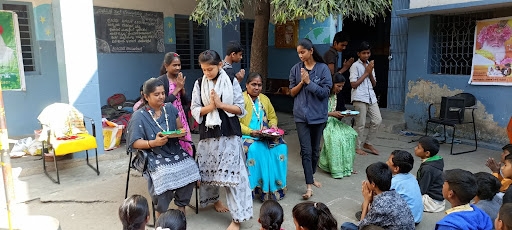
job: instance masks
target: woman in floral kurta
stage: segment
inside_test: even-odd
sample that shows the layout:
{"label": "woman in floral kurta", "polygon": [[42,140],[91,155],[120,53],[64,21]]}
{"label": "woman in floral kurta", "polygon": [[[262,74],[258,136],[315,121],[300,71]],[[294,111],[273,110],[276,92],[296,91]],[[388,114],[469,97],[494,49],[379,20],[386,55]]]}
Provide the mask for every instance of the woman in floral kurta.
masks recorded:
{"label": "woman in floral kurta", "polygon": [[165,55],[163,63],[160,72],[161,75],[158,79],[162,81],[166,95],[165,103],[171,103],[177,108],[179,117],[183,127],[187,132],[186,136],[182,137],[179,142],[181,146],[189,155],[193,156],[193,150],[191,145],[192,139],[189,126],[186,115],[188,111],[188,100],[186,100],[185,83],[185,78],[181,71],[181,63],[180,56],[176,53],[170,52]]}

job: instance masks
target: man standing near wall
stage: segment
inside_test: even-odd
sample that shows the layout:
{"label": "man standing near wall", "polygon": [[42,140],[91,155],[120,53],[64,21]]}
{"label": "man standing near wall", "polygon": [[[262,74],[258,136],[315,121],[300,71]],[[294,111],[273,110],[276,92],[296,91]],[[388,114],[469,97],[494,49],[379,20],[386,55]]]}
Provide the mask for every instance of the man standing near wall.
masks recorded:
{"label": "man standing near wall", "polygon": [[[346,48],[348,44],[349,40],[347,35],[341,31],[340,31],[335,34],[333,41],[333,44],[328,51],[324,54],[323,58],[325,62],[328,66],[332,76],[337,72],[342,74],[348,70],[349,70],[351,66],[354,62],[354,58],[347,59],[343,62],[343,66],[340,68],[338,64],[339,57],[338,52],[343,52]],[[345,103],[342,94],[338,92],[337,97],[337,102],[336,111],[342,111],[346,110]]]}
{"label": "man standing near wall", "polygon": [[227,45],[226,54],[225,58],[223,61],[223,68],[228,75],[229,76],[233,78],[236,77],[236,78],[240,84],[242,82],[245,75],[245,71],[246,70],[242,69],[237,73],[235,74],[232,64],[234,63],[238,63],[242,60],[243,50],[243,49],[240,43],[236,41],[230,41]]}

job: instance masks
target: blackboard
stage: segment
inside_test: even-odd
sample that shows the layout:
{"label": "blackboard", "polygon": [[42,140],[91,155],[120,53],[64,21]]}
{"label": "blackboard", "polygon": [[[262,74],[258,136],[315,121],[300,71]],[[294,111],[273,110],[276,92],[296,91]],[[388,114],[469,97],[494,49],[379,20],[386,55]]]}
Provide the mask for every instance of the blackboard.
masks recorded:
{"label": "blackboard", "polygon": [[94,12],[96,39],[97,51],[100,53],[160,53],[165,51],[164,42],[163,12],[154,12],[102,7],[94,7]]}

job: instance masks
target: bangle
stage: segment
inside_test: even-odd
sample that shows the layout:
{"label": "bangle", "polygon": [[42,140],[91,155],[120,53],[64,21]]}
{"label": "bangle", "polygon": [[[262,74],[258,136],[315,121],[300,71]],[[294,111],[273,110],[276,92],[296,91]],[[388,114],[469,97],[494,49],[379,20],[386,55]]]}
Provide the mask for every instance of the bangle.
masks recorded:
{"label": "bangle", "polygon": [[147,140],[147,144],[150,149],[152,148],[150,144],[150,142],[151,141]]}

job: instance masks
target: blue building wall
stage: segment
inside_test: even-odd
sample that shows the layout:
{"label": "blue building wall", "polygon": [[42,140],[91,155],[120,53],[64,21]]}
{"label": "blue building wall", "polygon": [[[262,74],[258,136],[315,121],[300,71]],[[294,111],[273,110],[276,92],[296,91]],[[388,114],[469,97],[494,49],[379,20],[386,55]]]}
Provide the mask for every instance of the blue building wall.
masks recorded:
{"label": "blue building wall", "polygon": [[[268,79],[288,79],[291,67],[300,61],[297,53],[296,48],[275,48],[275,25],[271,24],[269,26],[269,36],[268,59]],[[299,40],[302,38],[309,38],[313,43],[315,47],[321,56],[328,50],[332,42],[332,40],[336,31],[335,25],[336,19],[329,18],[322,22],[313,20],[312,18],[299,20],[299,28],[298,35]]]}
{"label": "blue building wall", "polygon": [[[430,36],[431,20],[430,16],[420,16],[409,19],[406,83],[406,88],[405,119],[408,129],[420,131],[424,131],[426,121],[428,118],[427,112],[429,103],[439,103],[442,96],[452,96],[458,93],[465,92],[473,94],[477,99],[477,108],[475,111],[475,116],[477,127],[478,139],[498,143],[508,143],[506,127],[512,114],[510,109],[512,106],[512,91],[510,87],[500,86],[477,86],[468,84],[470,76],[459,75],[432,74],[428,72],[430,49],[431,45]],[[466,137],[470,136],[472,131],[468,125],[459,133]],[[466,112],[466,117],[470,114]]]}
{"label": "blue building wall", "polygon": [[149,78],[154,77],[158,77],[160,68],[161,67],[164,55],[163,53],[153,54],[138,54],[134,53],[120,54],[108,54],[98,53],[98,72],[100,88],[100,101],[102,105],[107,104],[107,98],[116,93],[122,93],[129,99],[136,99],[139,95],[139,89],[143,82]]}
{"label": "blue building wall", "polygon": [[[269,79],[288,79],[290,74],[290,70],[294,65],[300,61],[296,49],[286,48],[277,48],[274,46],[269,46],[268,51],[268,69]],[[319,51],[320,55],[324,56],[323,55],[329,48],[331,44],[314,44],[315,48]]]}
{"label": "blue building wall", "polygon": [[388,109],[402,111],[404,110],[405,98],[406,67],[407,51],[407,38],[408,18],[397,16],[395,11],[409,8],[409,0],[393,0],[393,7],[391,11],[390,45],[391,43],[390,51],[391,59],[389,62],[388,83],[387,106]]}
{"label": "blue building wall", "polygon": [[[8,128],[10,136],[33,135],[33,130],[41,128],[36,117],[49,104],[61,101],[60,88],[57,62],[56,46],[53,23],[52,4],[43,4],[33,7],[35,44],[34,49],[38,63],[38,72],[26,75],[26,91],[4,91],[4,98]],[[116,93],[122,93],[129,99],[136,99],[139,95],[139,87],[148,78],[158,76],[162,61],[165,53],[148,54],[128,53],[116,53],[112,54],[98,53],[98,68],[99,98],[101,105],[106,104],[107,98]],[[299,61],[296,50],[292,48],[288,49],[274,48],[274,24],[269,26],[269,60],[268,64],[269,78],[280,79],[288,79],[290,68]],[[299,38],[308,37],[314,42],[317,50],[322,54],[327,51],[335,32],[334,20],[330,18],[323,22],[307,19],[299,21]],[[239,20],[220,28],[210,28],[220,33],[210,33],[210,44],[212,48],[217,47],[220,54],[224,57],[225,45],[228,41],[240,39]],[[164,31],[166,52],[175,50],[176,40],[173,17],[165,16],[164,21]],[[187,78],[186,86],[187,94],[191,94],[194,81],[203,74],[200,69],[182,71]],[[80,97],[88,97],[85,90]],[[222,45],[219,46],[217,41],[222,41]],[[235,69],[239,69],[240,65],[235,65]],[[42,16],[46,20],[40,20]]]}
{"label": "blue building wall", "polygon": [[54,33],[52,9],[50,4],[42,4],[37,6],[33,6],[34,26],[34,30],[32,34],[34,38],[34,43],[33,50],[35,54],[36,68],[36,72],[25,73],[26,91],[3,91],[7,124],[10,136],[17,136],[33,134],[33,130],[41,128],[36,118],[42,110],[48,105],[61,100],[58,69],[56,57],[56,46]]}
{"label": "blue building wall", "polygon": [[[55,102],[60,101],[59,78],[57,67],[57,63],[55,58],[40,58],[39,73],[34,75],[26,75],[25,78],[27,91],[3,91],[3,94],[7,125],[10,136],[16,136],[33,134],[33,130],[41,128],[36,118],[42,110],[48,105]],[[55,41],[37,41],[38,46],[41,57],[56,57],[56,52]]]}
{"label": "blue building wall", "polygon": [[[47,105],[61,101],[56,49],[52,10],[51,4],[43,4],[33,7],[34,23],[34,50],[38,64],[38,70],[34,73],[27,74],[25,78],[27,91],[3,91],[8,131],[11,137],[33,135],[33,130],[41,128],[36,117]],[[159,76],[159,72],[165,53],[148,54],[126,53],[110,54],[98,53],[98,76],[101,106],[106,104],[107,98],[116,93],[123,93],[129,99],[136,99],[139,95],[139,89],[143,82],[149,78]],[[166,52],[175,51],[174,17],[164,17],[165,27],[164,31]],[[183,70],[187,78],[186,83],[187,93],[190,95],[195,79],[202,75],[200,70]],[[84,91],[82,97],[86,97],[88,92]]]}

